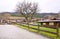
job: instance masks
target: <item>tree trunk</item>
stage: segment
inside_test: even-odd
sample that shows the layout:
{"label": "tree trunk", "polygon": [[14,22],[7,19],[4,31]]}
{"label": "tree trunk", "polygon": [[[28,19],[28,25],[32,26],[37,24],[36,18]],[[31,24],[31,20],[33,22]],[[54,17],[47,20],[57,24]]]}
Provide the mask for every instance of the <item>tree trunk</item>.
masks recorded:
{"label": "tree trunk", "polygon": [[27,20],[28,30],[29,28],[29,21]]}

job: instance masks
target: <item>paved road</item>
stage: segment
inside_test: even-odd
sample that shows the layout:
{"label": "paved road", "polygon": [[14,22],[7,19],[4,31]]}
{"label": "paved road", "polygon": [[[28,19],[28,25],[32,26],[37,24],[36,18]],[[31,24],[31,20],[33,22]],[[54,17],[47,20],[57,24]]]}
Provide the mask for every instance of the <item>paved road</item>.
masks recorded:
{"label": "paved road", "polygon": [[49,39],[49,38],[39,35],[36,34],[25,30],[17,27],[14,25],[0,25],[0,39]]}

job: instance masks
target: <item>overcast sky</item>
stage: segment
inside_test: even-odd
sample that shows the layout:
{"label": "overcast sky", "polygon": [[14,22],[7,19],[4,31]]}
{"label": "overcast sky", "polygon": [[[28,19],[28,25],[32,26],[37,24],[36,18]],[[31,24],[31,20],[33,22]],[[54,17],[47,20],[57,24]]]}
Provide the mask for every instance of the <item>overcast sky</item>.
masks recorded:
{"label": "overcast sky", "polygon": [[[41,12],[59,12],[60,10],[60,0],[25,0],[25,1],[32,2],[37,2],[39,5],[39,9],[41,9],[40,13]],[[20,2],[22,2],[24,0],[0,0],[0,12],[13,12],[15,8],[17,3]]]}

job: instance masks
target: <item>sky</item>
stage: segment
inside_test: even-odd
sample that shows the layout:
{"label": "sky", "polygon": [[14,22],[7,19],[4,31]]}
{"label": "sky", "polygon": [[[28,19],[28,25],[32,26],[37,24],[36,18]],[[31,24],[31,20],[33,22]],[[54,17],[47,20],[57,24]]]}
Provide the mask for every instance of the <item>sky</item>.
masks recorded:
{"label": "sky", "polygon": [[[38,4],[38,5],[40,12],[46,12],[49,13],[47,12],[52,12],[56,13],[60,11],[60,0],[26,0],[25,1],[30,2],[37,2]],[[16,7],[16,5],[18,2],[22,2],[25,0],[4,0],[0,0],[0,12],[14,12]]]}

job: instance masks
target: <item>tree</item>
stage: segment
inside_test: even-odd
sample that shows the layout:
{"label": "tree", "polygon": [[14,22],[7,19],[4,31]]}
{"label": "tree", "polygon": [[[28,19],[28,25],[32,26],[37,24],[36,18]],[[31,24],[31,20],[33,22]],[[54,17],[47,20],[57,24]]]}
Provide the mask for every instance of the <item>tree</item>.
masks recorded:
{"label": "tree", "polygon": [[5,20],[11,19],[10,18],[11,14],[10,16],[9,12],[5,12],[1,14],[4,16],[1,17]]}
{"label": "tree", "polygon": [[17,5],[16,12],[19,13],[24,17],[25,17],[26,22],[27,22],[29,28],[29,23],[33,17],[36,12],[37,14],[38,10],[38,4],[37,3],[33,3],[29,2],[31,3],[25,2],[21,2],[23,3],[18,3]]}
{"label": "tree", "polygon": [[5,12],[1,13],[1,14],[0,18],[3,19],[3,22],[7,22],[7,24],[9,20],[11,15],[9,13],[11,12]]}

